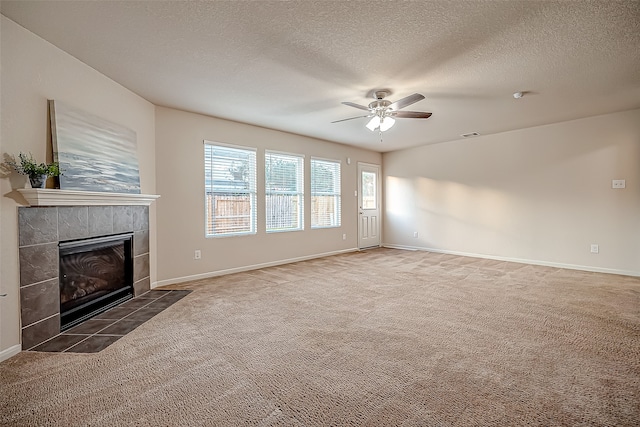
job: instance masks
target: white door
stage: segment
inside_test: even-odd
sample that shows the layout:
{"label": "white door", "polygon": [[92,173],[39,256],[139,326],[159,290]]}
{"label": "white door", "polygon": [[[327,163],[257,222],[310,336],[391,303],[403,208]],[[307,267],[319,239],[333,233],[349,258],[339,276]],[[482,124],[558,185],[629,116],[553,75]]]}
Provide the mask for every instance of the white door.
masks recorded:
{"label": "white door", "polygon": [[358,163],[358,195],[359,209],[358,213],[359,217],[358,228],[358,246],[360,249],[380,246],[380,166],[363,163]]}

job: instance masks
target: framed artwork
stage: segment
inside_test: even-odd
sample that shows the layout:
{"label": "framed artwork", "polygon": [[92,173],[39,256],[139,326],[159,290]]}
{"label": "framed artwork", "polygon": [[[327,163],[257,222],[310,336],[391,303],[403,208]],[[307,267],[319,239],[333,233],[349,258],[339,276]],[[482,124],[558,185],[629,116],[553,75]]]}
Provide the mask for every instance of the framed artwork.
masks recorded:
{"label": "framed artwork", "polygon": [[54,160],[58,161],[63,174],[59,177],[61,189],[100,192],[131,193],[140,193],[140,186],[136,134],[133,130],[55,100],[49,100]]}

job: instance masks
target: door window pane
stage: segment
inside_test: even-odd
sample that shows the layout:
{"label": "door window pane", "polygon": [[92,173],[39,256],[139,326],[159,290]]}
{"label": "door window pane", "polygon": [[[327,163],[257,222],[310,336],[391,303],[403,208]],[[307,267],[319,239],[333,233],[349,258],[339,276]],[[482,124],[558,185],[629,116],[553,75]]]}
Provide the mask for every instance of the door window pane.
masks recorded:
{"label": "door window pane", "polygon": [[361,177],[362,175],[362,209],[377,209],[377,184],[376,173],[363,171]]}

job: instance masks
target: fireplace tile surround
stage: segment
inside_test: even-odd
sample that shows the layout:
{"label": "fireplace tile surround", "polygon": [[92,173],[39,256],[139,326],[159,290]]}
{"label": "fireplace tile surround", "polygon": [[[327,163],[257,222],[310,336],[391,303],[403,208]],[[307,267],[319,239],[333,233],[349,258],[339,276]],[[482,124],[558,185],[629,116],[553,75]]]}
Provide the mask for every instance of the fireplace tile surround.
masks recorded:
{"label": "fireplace tile surround", "polygon": [[58,242],[130,232],[133,232],[134,279],[134,298],[150,290],[149,257],[149,206],[114,205],[112,206],[76,206],[22,207],[18,208],[21,319],[22,327],[22,349],[27,350],[37,346],[60,333],[59,275]]}

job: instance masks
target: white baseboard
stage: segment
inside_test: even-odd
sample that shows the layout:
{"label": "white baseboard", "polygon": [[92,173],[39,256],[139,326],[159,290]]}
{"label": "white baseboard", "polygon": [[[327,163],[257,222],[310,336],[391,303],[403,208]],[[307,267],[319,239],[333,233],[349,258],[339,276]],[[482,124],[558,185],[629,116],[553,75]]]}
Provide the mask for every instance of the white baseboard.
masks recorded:
{"label": "white baseboard", "polygon": [[265,263],[244,266],[228,269],[215,271],[199,274],[157,281],[152,284],[151,288],[204,279],[219,276],[270,267],[319,258],[346,253],[358,251],[357,247],[348,249],[294,258],[281,260]]}
{"label": "white baseboard", "polygon": [[444,250],[432,248],[408,246],[402,245],[384,244],[382,247],[406,250],[419,251],[425,251],[439,253],[462,256],[495,260],[519,263],[552,267],[585,271],[612,274],[640,277],[640,271],[622,270],[571,264],[551,262],[545,261],[507,257],[496,256],[454,251]]}
{"label": "white baseboard", "polygon": [[19,353],[22,349],[20,343],[2,351],[0,351],[0,362],[1,362],[10,358],[14,356]]}

